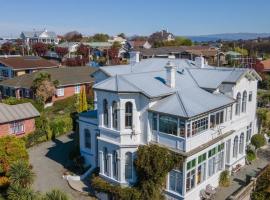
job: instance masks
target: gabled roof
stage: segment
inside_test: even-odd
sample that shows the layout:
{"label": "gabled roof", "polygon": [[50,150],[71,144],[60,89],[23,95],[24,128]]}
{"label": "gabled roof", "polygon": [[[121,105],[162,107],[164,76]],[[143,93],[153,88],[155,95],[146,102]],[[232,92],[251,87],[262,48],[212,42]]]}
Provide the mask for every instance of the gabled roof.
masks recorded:
{"label": "gabled roof", "polygon": [[31,103],[26,103],[14,105],[9,105],[1,103],[0,104],[0,114],[1,112],[0,119],[0,124],[6,123],[19,120],[34,118],[40,116],[40,114],[36,109]]}
{"label": "gabled roof", "polygon": [[94,82],[94,79],[89,75],[97,70],[95,69],[97,68],[89,67],[63,67],[59,68],[47,69],[32,73],[33,74],[27,74],[16,77],[2,81],[0,83],[1,86],[5,86],[15,88],[26,88],[30,89],[32,85],[33,81],[37,76],[39,73],[46,72],[50,74],[53,81],[58,79],[59,84],[58,86],[74,85],[86,83],[90,83]]}
{"label": "gabled roof", "polygon": [[58,67],[56,63],[42,58],[37,56],[18,56],[14,57],[0,58],[0,64],[2,64],[5,66],[10,67],[14,70],[29,69],[38,69],[53,68]]}

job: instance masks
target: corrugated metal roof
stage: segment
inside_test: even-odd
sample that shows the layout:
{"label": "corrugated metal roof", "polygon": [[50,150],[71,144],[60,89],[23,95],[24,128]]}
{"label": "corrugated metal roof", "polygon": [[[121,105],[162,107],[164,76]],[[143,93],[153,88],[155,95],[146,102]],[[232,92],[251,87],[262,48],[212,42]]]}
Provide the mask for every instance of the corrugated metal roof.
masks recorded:
{"label": "corrugated metal roof", "polygon": [[[161,99],[149,109],[159,112],[185,117],[191,117],[225,106],[234,102],[235,100],[221,93],[215,94],[205,89],[216,89],[222,82],[235,82],[243,75],[250,72],[250,69],[228,68],[217,68],[209,66],[205,68],[199,68],[195,66],[193,62],[181,59],[156,59],[148,59],[138,63],[133,66],[127,65],[122,66],[102,67],[101,71],[103,71],[112,77],[94,85],[94,88],[102,90],[122,92],[136,92],[141,93],[150,98],[154,98],[158,97],[163,99]],[[176,83],[175,88],[171,88],[165,84],[166,76],[165,64],[170,60],[176,64]]]}
{"label": "corrugated metal roof", "polygon": [[0,104],[0,124],[20,120],[32,118],[40,116],[40,114],[36,109],[31,103],[26,103],[14,105],[9,105],[1,103]]}

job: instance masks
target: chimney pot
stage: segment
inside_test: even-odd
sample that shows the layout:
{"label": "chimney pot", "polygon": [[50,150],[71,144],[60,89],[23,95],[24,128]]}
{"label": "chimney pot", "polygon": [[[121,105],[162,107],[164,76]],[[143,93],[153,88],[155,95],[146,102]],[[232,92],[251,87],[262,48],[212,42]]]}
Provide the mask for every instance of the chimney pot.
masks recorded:
{"label": "chimney pot", "polygon": [[166,83],[169,87],[174,88],[175,88],[176,76],[176,65],[171,61],[170,61],[166,64],[165,69],[166,67],[166,74],[167,78],[166,79]]}
{"label": "chimney pot", "polygon": [[195,60],[195,65],[200,68],[204,68],[205,66],[205,60],[203,56],[201,55],[200,57],[196,57]]}

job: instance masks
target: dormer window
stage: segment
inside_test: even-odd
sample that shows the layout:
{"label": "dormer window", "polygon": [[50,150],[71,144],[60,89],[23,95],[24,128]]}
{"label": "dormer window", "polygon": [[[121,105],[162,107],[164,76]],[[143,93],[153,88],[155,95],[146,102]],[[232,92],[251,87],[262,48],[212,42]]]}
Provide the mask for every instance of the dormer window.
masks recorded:
{"label": "dormer window", "polygon": [[131,102],[127,102],[125,105],[125,127],[128,128],[132,128],[133,120],[133,106]]}

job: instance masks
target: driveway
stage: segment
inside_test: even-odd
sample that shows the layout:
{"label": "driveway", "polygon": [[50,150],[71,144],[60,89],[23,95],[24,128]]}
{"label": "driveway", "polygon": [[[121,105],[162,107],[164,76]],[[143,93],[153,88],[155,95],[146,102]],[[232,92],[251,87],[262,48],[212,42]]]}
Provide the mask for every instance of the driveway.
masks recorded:
{"label": "driveway", "polygon": [[33,189],[40,192],[44,193],[51,190],[55,188],[59,189],[68,194],[71,199],[78,200],[92,200],[93,198],[84,195],[70,188],[66,180],[61,177],[66,170],[65,166],[66,168],[70,163],[68,156],[70,151],[73,147],[74,144],[73,139],[71,134],[67,135],[63,135],[53,141],[49,141],[38,145],[33,147],[28,150],[30,158],[30,162],[36,175],[34,184],[33,185]]}

